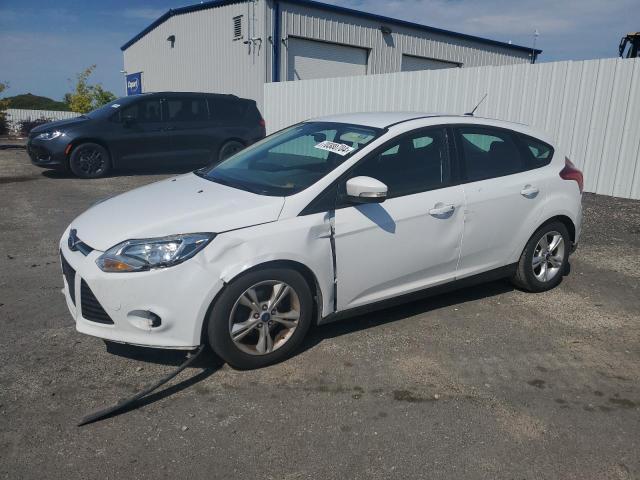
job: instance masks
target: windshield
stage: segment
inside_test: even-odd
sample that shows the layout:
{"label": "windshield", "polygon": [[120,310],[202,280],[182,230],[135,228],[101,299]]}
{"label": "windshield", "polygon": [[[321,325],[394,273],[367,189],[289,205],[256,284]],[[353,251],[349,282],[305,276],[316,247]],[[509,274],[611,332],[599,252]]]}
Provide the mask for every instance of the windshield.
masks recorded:
{"label": "windshield", "polygon": [[133,101],[135,97],[122,97],[106,104],[84,115],[85,116],[91,118],[100,118],[108,116],[112,113],[120,109],[120,107],[127,105]]}
{"label": "windshield", "polygon": [[196,174],[212,181],[263,195],[276,196],[287,196],[302,191],[319,180],[381,134],[382,130],[363,126],[339,123],[317,122],[308,122],[293,126],[272,135],[236,154],[218,165],[197,171]]}

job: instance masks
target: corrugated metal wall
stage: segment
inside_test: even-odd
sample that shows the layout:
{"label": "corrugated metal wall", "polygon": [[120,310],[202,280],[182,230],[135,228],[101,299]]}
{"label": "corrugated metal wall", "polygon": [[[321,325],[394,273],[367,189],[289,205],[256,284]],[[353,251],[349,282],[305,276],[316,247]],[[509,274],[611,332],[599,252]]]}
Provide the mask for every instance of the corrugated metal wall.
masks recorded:
{"label": "corrugated metal wall", "polygon": [[367,74],[401,72],[402,54],[406,54],[458,63],[465,67],[492,65],[504,65],[530,62],[529,52],[522,51],[456,37],[393,24],[388,24],[392,31],[391,35],[383,35],[380,30],[381,22],[359,17],[289,3],[281,2],[281,28],[284,41],[283,52],[281,56],[281,71],[287,72],[286,42],[288,37],[298,37],[366,48],[370,50]]}
{"label": "corrugated metal wall", "polygon": [[50,121],[67,119],[79,116],[80,114],[74,112],[64,111],[38,110],[30,109],[6,109],[9,126],[9,129],[13,131],[18,131],[20,127],[20,122],[27,121],[33,121],[43,119]]}
{"label": "corrugated metal wall", "polygon": [[462,114],[470,110],[486,92],[488,96],[475,115],[525,123],[547,132],[584,172],[586,191],[628,198],[640,199],[640,59],[605,59],[588,61],[514,65],[510,66],[397,73],[380,75],[265,84],[265,117],[269,133],[311,117],[336,113],[370,111],[418,111]]}
{"label": "corrugated metal wall", "polygon": [[[267,40],[271,30],[265,33],[265,1],[234,4],[173,16],[124,51],[124,68],[129,73],[142,72],[143,92],[166,91],[186,91],[228,93],[257,100],[261,111],[262,87],[266,79],[265,62],[265,52],[272,47]],[[243,39],[233,40],[233,17],[243,15]],[[262,38],[262,43],[251,48],[243,43],[249,36]],[[166,38],[175,34],[175,45],[172,49]],[[255,31],[250,30],[253,19],[253,8],[255,8]]]}

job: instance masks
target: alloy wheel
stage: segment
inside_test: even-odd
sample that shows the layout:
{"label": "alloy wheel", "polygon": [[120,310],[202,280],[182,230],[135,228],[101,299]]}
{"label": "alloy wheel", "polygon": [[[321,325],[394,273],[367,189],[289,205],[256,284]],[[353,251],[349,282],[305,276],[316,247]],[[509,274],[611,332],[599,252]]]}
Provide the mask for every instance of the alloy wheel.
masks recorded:
{"label": "alloy wheel", "polygon": [[533,273],[537,280],[541,282],[547,282],[553,279],[559,273],[564,261],[565,253],[565,243],[562,234],[556,231],[551,231],[544,234],[537,243],[533,253],[532,262]]}
{"label": "alloy wheel", "polygon": [[93,176],[100,175],[104,171],[106,164],[102,152],[96,149],[88,148],[84,148],[79,153],[76,162],[78,168],[85,176]]}
{"label": "alloy wheel", "polygon": [[245,290],[235,303],[231,311],[229,319],[229,334],[236,347],[246,353],[253,355],[266,355],[280,348],[289,341],[298,326],[300,317],[300,302],[297,292],[289,285],[279,280],[268,280],[257,283]]}

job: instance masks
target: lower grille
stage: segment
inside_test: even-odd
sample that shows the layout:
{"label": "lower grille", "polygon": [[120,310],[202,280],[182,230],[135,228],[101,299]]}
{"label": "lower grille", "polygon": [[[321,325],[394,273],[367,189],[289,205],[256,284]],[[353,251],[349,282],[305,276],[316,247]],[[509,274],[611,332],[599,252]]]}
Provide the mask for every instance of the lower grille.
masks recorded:
{"label": "lower grille", "polygon": [[71,299],[73,304],[75,305],[75,278],[76,272],[69,264],[66,260],[63,254],[60,252],[62,271],[66,281]]}
{"label": "lower grille", "polygon": [[83,278],[81,281],[81,309],[82,317],[90,321],[105,324],[113,324],[114,322],[105,311]]}

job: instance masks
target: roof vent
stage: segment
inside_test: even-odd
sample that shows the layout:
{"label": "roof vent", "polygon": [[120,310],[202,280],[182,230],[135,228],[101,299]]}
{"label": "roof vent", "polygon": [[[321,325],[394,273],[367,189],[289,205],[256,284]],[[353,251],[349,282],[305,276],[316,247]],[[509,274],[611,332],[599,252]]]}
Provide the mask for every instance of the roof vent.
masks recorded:
{"label": "roof vent", "polygon": [[243,37],[242,32],[242,14],[241,16],[237,16],[233,18],[233,36],[234,40],[237,40],[242,38]]}

